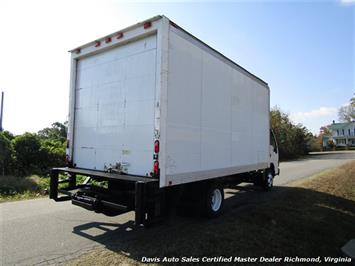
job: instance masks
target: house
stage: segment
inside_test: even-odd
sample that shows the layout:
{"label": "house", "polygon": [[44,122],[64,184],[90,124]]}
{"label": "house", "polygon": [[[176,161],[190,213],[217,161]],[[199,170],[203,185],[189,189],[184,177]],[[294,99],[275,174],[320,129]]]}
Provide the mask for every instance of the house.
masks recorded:
{"label": "house", "polygon": [[334,120],[332,124],[328,126],[329,130],[329,134],[323,136],[323,147],[325,148],[329,148],[329,141],[333,141],[333,142],[336,147],[355,147],[355,121],[342,123],[335,123],[335,121]]}

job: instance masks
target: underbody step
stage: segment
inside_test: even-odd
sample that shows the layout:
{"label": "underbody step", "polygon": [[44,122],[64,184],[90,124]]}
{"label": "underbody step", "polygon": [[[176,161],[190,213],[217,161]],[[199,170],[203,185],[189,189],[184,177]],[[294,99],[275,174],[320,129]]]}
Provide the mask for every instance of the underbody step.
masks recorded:
{"label": "underbody step", "polygon": [[78,195],[76,194],[72,196],[72,204],[75,205],[82,207],[88,210],[100,211],[102,207],[113,209],[120,211],[125,211],[123,212],[129,211],[129,210],[128,206],[127,206],[109,201],[105,200],[98,199],[94,197],[92,197],[85,195]]}
{"label": "underbody step", "polygon": [[89,210],[93,211],[94,210],[93,205],[93,204],[88,203],[78,200],[77,200],[73,198],[72,200],[72,204],[86,209]]}
{"label": "underbody step", "polygon": [[82,207],[88,210],[94,210],[97,203],[97,202],[96,198],[85,196],[80,196],[76,194],[72,196],[72,204],[75,205]]}
{"label": "underbody step", "polygon": [[129,210],[128,207],[123,205],[107,201],[101,200],[101,204],[107,207],[122,211],[127,211]]}

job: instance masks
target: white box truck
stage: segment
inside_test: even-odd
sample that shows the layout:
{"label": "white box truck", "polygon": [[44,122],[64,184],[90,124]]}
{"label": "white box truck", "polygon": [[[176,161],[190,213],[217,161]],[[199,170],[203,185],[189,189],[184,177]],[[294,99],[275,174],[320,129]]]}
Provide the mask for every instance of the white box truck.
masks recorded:
{"label": "white box truck", "polygon": [[[223,186],[245,182],[253,182],[267,190],[271,188],[274,176],[279,173],[277,144],[270,129],[269,114],[270,94],[268,84],[192,35],[164,16],[157,16],[71,50],[71,71],[69,121],[67,148],[67,168],[52,168],[50,197],[55,200],[71,199],[73,204],[109,215],[115,215],[128,211],[135,210],[135,224],[148,224],[166,213],[173,202],[182,207],[198,202],[201,210],[208,216],[217,216],[222,210],[224,197]],[[77,175],[88,177],[82,184],[77,184]],[[60,173],[64,173],[69,177],[64,180],[59,180]],[[67,187],[59,187],[59,183],[68,183]],[[68,194],[59,198],[58,193]]]}

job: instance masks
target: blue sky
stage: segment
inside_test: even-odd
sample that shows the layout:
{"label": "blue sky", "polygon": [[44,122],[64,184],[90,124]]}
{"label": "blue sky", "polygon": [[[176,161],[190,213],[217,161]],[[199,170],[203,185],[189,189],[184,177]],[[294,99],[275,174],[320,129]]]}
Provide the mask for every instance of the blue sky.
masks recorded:
{"label": "blue sky", "polygon": [[68,104],[69,62],[68,50],[124,27],[158,14],[164,14],[184,28],[256,75],[268,82],[271,89],[271,106],[277,106],[289,113],[293,121],[302,123],[316,134],[321,126],[337,119],[337,109],[348,101],[354,92],[354,31],[355,27],[354,4],[339,1],[297,2],[214,2],[146,3],[115,1],[49,1],[36,0],[32,1],[6,0],[0,2],[0,58],[5,59],[0,61],[0,89],[6,92],[4,128],[14,132],[36,131],[58,120],[62,121],[66,119]]}

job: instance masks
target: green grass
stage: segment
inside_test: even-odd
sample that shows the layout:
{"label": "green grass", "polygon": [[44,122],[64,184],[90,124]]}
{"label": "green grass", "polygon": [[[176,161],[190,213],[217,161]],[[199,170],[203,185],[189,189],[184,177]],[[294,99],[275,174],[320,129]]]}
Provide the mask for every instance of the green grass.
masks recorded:
{"label": "green grass", "polygon": [[48,194],[49,188],[49,178],[41,177],[35,175],[26,177],[6,176],[0,176],[0,202],[3,202],[13,200],[20,200],[34,198],[44,196]]}
{"label": "green grass", "polygon": [[[50,177],[43,177],[36,175],[24,177],[10,176],[0,176],[0,203],[2,202],[18,200],[32,199],[34,198],[47,196],[49,192],[49,187]],[[92,179],[92,184],[98,186],[107,187],[107,182],[99,182]],[[77,175],[77,183],[80,183],[84,181],[86,177],[85,176]],[[60,175],[58,179],[65,179],[68,178],[64,175]],[[65,187],[68,185],[64,183],[65,184],[59,184],[59,187]]]}

